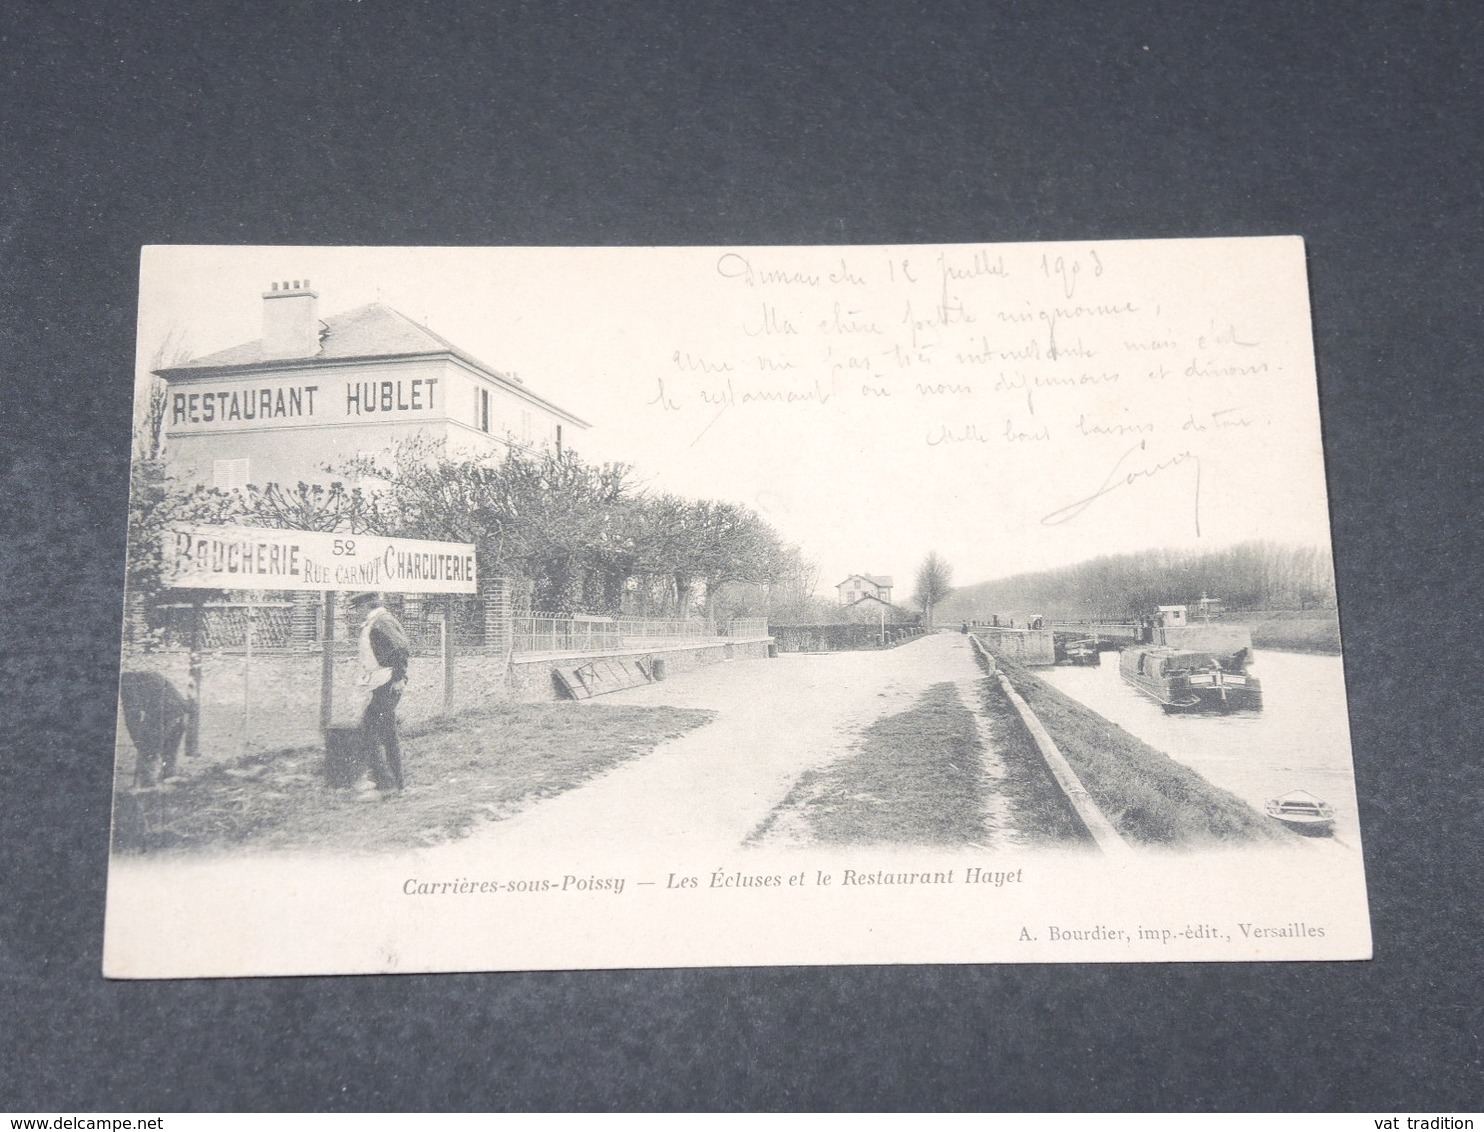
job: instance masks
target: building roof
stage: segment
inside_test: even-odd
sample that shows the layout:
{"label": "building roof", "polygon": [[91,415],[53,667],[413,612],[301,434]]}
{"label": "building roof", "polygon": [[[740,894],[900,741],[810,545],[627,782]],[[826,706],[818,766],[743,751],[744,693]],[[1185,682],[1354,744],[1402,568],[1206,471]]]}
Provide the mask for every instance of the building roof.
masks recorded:
{"label": "building roof", "polygon": [[855,578],[860,578],[866,580],[879,587],[888,588],[893,587],[893,578],[890,576],[881,576],[862,574],[852,574],[840,583],[837,583],[836,588],[843,586]]}
{"label": "building roof", "polygon": [[405,315],[378,301],[322,319],[318,352],[298,358],[265,358],[261,339],[154,371],[163,378],[238,370],[296,368],[320,362],[451,355],[486,376],[517,391],[520,396],[538,402],[584,428],[588,423],[525,388],[520,378],[497,370]]}
{"label": "building roof", "polygon": [[892,603],[887,601],[871,593],[863,593],[860,597],[853,601],[846,604],[843,608],[850,608],[868,602],[874,602],[894,609],[901,608]]}

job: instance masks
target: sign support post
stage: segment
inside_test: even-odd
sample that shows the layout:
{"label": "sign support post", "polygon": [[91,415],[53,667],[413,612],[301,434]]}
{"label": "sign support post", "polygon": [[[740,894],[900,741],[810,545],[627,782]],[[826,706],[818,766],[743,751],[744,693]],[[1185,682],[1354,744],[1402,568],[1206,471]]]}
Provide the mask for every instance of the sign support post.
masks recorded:
{"label": "sign support post", "polygon": [[200,753],[200,730],[202,701],[204,613],[203,600],[198,596],[192,603],[189,661],[189,686],[187,732],[185,742],[185,753],[188,758],[198,757]]}
{"label": "sign support post", "polygon": [[449,623],[449,614],[446,607],[439,617],[440,641],[440,652],[443,680],[443,710],[445,715],[451,713],[454,694],[454,676],[452,642]]}
{"label": "sign support post", "polygon": [[243,679],[243,697],[241,749],[245,756],[251,749],[250,733],[251,727],[251,682],[255,626],[258,611],[255,593],[250,593],[246,613]]}
{"label": "sign support post", "polygon": [[325,591],[323,606],[323,629],[321,637],[321,685],[320,728],[322,732],[327,732],[330,726],[333,712],[334,654],[335,591]]}

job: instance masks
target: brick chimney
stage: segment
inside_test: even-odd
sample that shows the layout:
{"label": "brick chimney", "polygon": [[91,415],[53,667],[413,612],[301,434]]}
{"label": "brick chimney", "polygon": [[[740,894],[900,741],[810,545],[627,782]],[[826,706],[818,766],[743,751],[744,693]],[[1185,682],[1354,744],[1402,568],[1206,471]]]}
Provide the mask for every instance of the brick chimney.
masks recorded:
{"label": "brick chimney", "polygon": [[264,293],[262,346],[264,359],[284,359],[309,357],[318,354],[320,347],[320,324],[317,313],[317,293],[310,289],[308,279],[272,283],[270,291]]}

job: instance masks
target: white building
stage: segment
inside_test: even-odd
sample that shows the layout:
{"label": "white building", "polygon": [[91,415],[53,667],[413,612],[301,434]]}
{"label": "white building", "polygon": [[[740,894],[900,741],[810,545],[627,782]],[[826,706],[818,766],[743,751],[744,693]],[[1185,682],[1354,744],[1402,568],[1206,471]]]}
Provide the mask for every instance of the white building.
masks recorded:
{"label": "white building", "polygon": [[836,586],[841,606],[849,606],[866,597],[873,598],[890,605],[893,582],[892,576],[881,576],[858,574],[853,574]]}
{"label": "white building", "polygon": [[166,459],[176,472],[209,486],[233,488],[249,484],[323,482],[340,477],[334,470],[359,457],[382,455],[416,436],[445,442],[450,453],[501,454],[510,449],[561,451],[569,431],[589,424],[536,393],[515,376],[499,372],[408,317],[379,302],[320,319],[317,296],[306,279],[273,284],[262,296],[263,335],[261,339],[155,371],[168,385],[164,429]]}

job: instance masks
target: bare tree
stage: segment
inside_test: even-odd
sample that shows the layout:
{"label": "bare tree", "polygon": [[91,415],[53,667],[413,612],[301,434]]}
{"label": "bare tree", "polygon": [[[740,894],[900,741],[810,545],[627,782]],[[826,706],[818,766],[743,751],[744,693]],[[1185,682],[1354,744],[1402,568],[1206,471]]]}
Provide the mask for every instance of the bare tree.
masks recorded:
{"label": "bare tree", "polygon": [[369,495],[358,488],[347,489],[343,483],[337,482],[327,485],[300,483],[292,487],[270,482],[262,487],[248,485],[246,498],[242,503],[245,519],[255,524],[273,528],[326,532],[347,531],[354,534],[375,533],[385,523],[379,512],[380,500],[375,494]]}
{"label": "bare tree", "polygon": [[952,591],[951,581],[953,569],[934,551],[930,551],[917,572],[913,598],[924,609],[924,627],[932,628],[934,607],[943,601]]}
{"label": "bare tree", "polygon": [[[134,435],[134,459],[141,461],[157,461],[163,456],[165,444],[165,422],[169,400],[168,384],[152,372],[144,395],[136,407]],[[151,371],[178,365],[191,359],[192,353],[185,333],[177,327],[170,330],[154,351],[150,364]]]}
{"label": "bare tree", "polygon": [[168,388],[165,380],[151,376],[146,395],[136,413],[134,440],[136,461],[157,461],[164,455],[165,421],[168,405]]}

